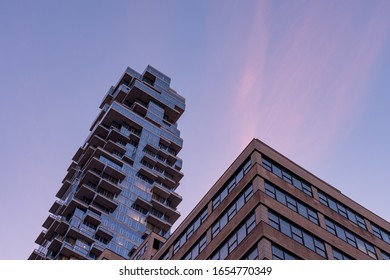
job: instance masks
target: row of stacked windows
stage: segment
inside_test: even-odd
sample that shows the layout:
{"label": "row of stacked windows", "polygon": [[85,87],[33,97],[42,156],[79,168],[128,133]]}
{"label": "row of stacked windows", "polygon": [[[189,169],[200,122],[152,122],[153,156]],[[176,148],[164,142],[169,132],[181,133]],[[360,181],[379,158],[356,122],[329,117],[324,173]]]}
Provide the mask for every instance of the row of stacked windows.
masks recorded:
{"label": "row of stacked windows", "polygon": [[244,205],[253,195],[253,188],[252,184],[249,184],[238,197],[229,207],[216,221],[212,226],[212,238],[215,238],[218,234],[223,228],[237,213]]}
{"label": "row of stacked windows", "polygon": [[302,216],[314,223],[318,225],[319,225],[318,219],[318,215],[316,211],[302,202],[299,201],[285,192],[275,186],[269,182],[265,181],[265,188],[266,194],[267,194],[273,198],[289,208],[295,212],[299,213]]}
{"label": "row of stacked windows", "polygon": [[274,212],[269,210],[268,215],[269,223],[272,227],[286,235],[301,244],[325,258],[326,258],[325,243],[321,240],[314,236],[314,235],[298,226],[283,218]]}
{"label": "row of stacked windows", "polygon": [[[306,194],[312,196],[312,186],[308,183],[277,163],[262,154],[262,164],[264,168],[273,173],[295,187],[299,189]],[[319,201],[342,216],[367,231],[367,226],[363,217],[343,204],[324,193],[318,190]],[[272,185],[266,181],[266,193],[272,197],[295,211],[306,217],[305,211],[302,208],[300,213],[298,205],[294,206],[291,198],[293,197],[284,196],[282,192],[276,188],[272,189]],[[371,222],[372,233],[377,237],[389,244],[390,244],[390,233],[382,228],[372,223]],[[308,219],[317,224],[318,224],[318,218],[316,219],[308,215]]]}

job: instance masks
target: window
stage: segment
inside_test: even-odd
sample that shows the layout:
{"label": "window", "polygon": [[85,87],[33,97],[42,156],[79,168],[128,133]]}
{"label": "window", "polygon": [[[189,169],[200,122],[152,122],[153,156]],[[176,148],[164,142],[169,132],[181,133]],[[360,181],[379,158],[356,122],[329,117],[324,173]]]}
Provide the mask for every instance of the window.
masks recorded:
{"label": "window", "polygon": [[201,212],[195,219],[186,229],[182,235],[176,241],[173,246],[173,254],[175,254],[187,241],[192,235],[200,226],[205,220],[207,218],[208,214],[207,207],[205,207]]}
{"label": "window", "polygon": [[277,176],[281,178],[288,183],[296,188],[297,188],[302,191],[306,194],[310,196],[312,196],[312,189],[309,183],[306,182],[285,168],[274,162],[270,159],[263,155],[262,156],[262,164],[264,168],[273,173]]}
{"label": "window", "polygon": [[256,245],[250,249],[244,256],[242,259],[243,260],[257,260],[259,259],[258,248],[257,250],[257,245]]}
{"label": "window", "polygon": [[186,253],[182,259],[187,260],[192,260],[196,258],[198,256],[200,252],[202,252],[206,245],[206,234],[204,234],[195,244],[191,249],[190,251]]}
{"label": "window", "polygon": [[332,248],[333,256],[334,259],[337,260],[354,260],[351,257],[339,250],[335,248]]}
{"label": "window", "polygon": [[277,230],[281,232],[301,244],[325,258],[326,258],[325,246],[324,242],[318,239],[313,235],[311,233],[307,232],[298,226],[293,224],[272,211],[269,211],[268,216],[269,220],[269,224]]}
{"label": "window", "polygon": [[348,208],[346,206],[320,191],[318,191],[319,197],[320,202],[325,205],[357,225],[362,228],[366,230],[367,230],[367,228],[364,219],[360,215]]}
{"label": "window", "polygon": [[302,202],[299,201],[285,192],[278,188],[274,185],[267,181],[265,181],[265,188],[266,194],[270,196],[297,213],[314,223],[318,225],[319,224],[318,220],[318,216],[316,211],[308,206]]}
{"label": "window", "polygon": [[294,255],[283,248],[274,244],[271,245],[272,251],[272,259],[275,260],[299,260],[299,258]]}
{"label": "window", "polygon": [[214,197],[212,201],[212,204],[213,210],[223,201],[226,196],[230,193],[243,177],[249,170],[251,165],[251,162],[249,158],[228,181]]}
{"label": "window", "polygon": [[252,184],[249,184],[241,193],[231,204],[221,215],[212,226],[212,238],[215,238],[217,235],[223,228],[237,213],[243,206],[253,195],[253,189]]}
{"label": "window", "polygon": [[381,239],[387,243],[390,244],[390,233],[386,231],[378,226],[372,223],[373,224],[371,224],[374,235]]}
{"label": "window", "polygon": [[376,253],[374,248],[372,244],[363,240],[362,239],[343,227],[339,225],[327,218],[325,218],[326,228],[329,232],[341,239],[345,241],[352,246],[358,249],[371,257],[375,259],[377,259]]}
{"label": "window", "polygon": [[249,215],[248,215],[244,222],[238,226],[236,230],[233,232],[231,234],[211,256],[210,259],[215,260],[222,260],[226,258],[242,241],[255,227],[255,213],[253,212]]}

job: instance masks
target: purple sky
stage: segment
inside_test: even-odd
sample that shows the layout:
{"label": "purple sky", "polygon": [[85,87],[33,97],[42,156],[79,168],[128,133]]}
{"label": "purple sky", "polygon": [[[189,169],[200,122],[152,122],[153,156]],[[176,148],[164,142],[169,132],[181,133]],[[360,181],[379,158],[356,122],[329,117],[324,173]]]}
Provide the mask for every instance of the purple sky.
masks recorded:
{"label": "purple sky", "polygon": [[388,220],[390,190],[386,175],[390,169],[390,109],[390,16],[390,1],[106,1],[48,1],[1,1],[0,6],[0,75],[1,97],[0,123],[2,130],[0,144],[1,196],[0,259],[26,259],[37,246],[33,243],[40,231],[73,155],[88,135],[88,129],[99,111],[98,106],[108,88],[116,82],[128,65],[141,73],[149,63],[172,78],[171,86],[186,98],[186,110],[178,125],[185,143],[182,152],[184,177],[178,191],[184,198],[179,210],[183,218],[222,174],[253,137],[260,139],[369,209]]}

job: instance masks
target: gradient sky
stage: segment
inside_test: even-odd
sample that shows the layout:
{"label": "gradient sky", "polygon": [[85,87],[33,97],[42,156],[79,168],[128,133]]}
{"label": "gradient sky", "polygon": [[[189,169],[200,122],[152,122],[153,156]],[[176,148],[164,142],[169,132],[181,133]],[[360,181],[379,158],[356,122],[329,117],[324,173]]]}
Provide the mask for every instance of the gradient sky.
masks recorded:
{"label": "gradient sky", "polygon": [[37,246],[33,243],[40,232],[71,159],[88,134],[88,129],[99,111],[98,106],[109,87],[115,84],[128,65],[141,73],[149,63],[172,78],[171,86],[186,98],[186,110],[178,125],[185,143],[182,152],[184,177],[177,191],[184,197],[178,210],[185,216],[222,174],[253,137],[260,139],[383,218],[390,220],[389,204],[390,190],[387,175],[390,170],[390,93],[390,1],[191,1],[10,1],[0,1],[0,74],[1,96],[0,125],[2,129],[0,141],[1,196],[0,259],[26,259]]}

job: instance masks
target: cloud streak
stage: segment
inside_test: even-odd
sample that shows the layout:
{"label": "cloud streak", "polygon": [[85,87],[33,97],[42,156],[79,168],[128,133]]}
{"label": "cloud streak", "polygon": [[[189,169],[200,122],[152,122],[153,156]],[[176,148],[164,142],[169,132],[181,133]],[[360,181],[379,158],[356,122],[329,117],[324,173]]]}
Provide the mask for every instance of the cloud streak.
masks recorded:
{"label": "cloud streak", "polygon": [[[299,11],[286,16],[286,11],[292,7],[277,10],[261,1],[246,45],[246,57],[239,85],[236,106],[237,113],[242,112],[240,121],[244,124],[240,141],[247,143],[253,137],[259,138],[290,156],[305,153],[305,161],[314,160],[322,156],[334,145],[343,140],[359,118],[370,93],[364,90],[371,81],[373,71],[383,47],[389,21],[384,13],[386,9],[380,5],[366,11],[365,7],[345,6],[335,9],[334,5],[327,5],[323,3],[313,2],[301,7]],[[279,19],[282,15],[287,17],[283,20]]]}

